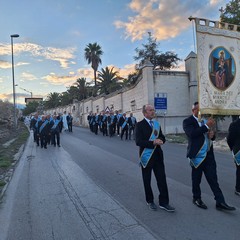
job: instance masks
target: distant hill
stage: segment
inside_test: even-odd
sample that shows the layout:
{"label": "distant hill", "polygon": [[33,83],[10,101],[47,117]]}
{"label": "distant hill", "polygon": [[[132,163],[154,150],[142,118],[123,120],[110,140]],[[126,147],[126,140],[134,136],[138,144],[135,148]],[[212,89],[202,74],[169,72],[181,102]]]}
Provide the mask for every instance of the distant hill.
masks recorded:
{"label": "distant hill", "polygon": [[27,106],[24,104],[17,104],[16,108],[17,107],[19,109],[23,109]]}

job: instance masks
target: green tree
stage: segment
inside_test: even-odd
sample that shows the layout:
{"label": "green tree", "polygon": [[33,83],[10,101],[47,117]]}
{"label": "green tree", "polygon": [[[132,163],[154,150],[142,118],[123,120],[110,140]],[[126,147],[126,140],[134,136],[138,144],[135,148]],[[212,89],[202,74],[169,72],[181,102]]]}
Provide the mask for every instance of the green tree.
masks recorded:
{"label": "green tree", "polygon": [[[233,0],[226,4],[226,5],[225,9],[221,8],[220,21],[223,22],[233,24],[235,25],[240,25],[240,0]],[[232,121],[236,120],[239,117],[236,115],[232,115]],[[238,26],[237,29],[239,32],[240,30],[240,26]],[[231,29],[232,29],[232,27],[228,27]]]}
{"label": "green tree", "polygon": [[119,83],[120,77],[118,76],[118,72],[113,70],[114,68],[113,66],[110,70],[110,68],[106,67],[104,70],[102,67],[101,71],[98,71],[98,75],[100,94],[104,93],[107,94],[108,94],[117,90],[121,88],[121,84]]}
{"label": "green tree", "polygon": [[61,94],[56,92],[52,92],[54,93],[50,93],[47,95],[47,99],[45,101],[45,106],[47,109],[52,108],[54,108],[60,105],[61,101]]}
{"label": "green tree", "polygon": [[94,75],[95,87],[97,84],[97,73],[96,75],[98,68],[99,64],[102,64],[101,57],[103,53],[101,46],[96,43],[91,44],[90,42],[85,49],[85,59],[87,60],[88,64],[90,64],[94,71]]}
{"label": "green tree", "polygon": [[142,44],[143,48],[141,49],[137,48],[135,49],[136,53],[135,57],[134,55],[134,60],[140,60],[140,64],[144,62],[144,60],[148,60],[154,65],[154,69],[168,70],[177,66],[177,62],[181,59],[178,58],[177,54],[174,53],[169,51],[165,53],[161,53],[158,48],[159,44],[156,40],[157,39],[153,39],[151,32],[148,32],[148,43],[146,44]]}
{"label": "green tree", "polygon": [[73,85],[69,87],[68,87],[67,91],[69,95],[69,98],[72,104],[73,100],[74,99],[80,100],[80,98],[79,89],[75,86]]}
{"label": "green tree", "polygon": [[60,95],[60,101],[59,99],[60,106],[65,106],[73,102],[71,101],[73,100],[71,96],[68,91],[64,91],[66,92],[62,92]]}
{"label": "green tree", "polygon": [[39,102],[35,101],[31,101],[33,102],[29,102],[23,110],[23,115],[26,116],[32,113],[37,112],[38,106],[39,106]]}
{"label": "green tree", "polygon": [[9,118],[10,116],[13,117],[14,111],[14,109],[13,104],[7,101],[2,101],[0,98],[0,122],[2,119],[6,119],[5,120]]}
{"label": "green tree", "polygon": [[[222,9],[220,16],[221,23],[222,22],[224,22],[237,25],[240,25],[240,0],[233,0],[226,4],[226,5],[225,9]],[[240,28],[237,29],[240,30]]]}
{"label": "green tree", "polygon": [[75,84],[79,92],[79,100],[81,100],[86,99],[88,95],[87,88],[88,85],[86,81],[86,78],[82,77],[83,78],[78,78],[76,82],[75,81],[74,86]]}

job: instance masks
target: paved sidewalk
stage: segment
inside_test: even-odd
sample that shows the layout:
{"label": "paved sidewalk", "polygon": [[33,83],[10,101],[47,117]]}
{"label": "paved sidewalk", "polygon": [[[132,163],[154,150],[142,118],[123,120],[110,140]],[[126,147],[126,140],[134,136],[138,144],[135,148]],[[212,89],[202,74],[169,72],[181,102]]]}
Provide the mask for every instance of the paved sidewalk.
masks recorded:
{"label": "paved sidewalk", "polygon": [[73,161],[68,153],[62,148],[41,149],[36,147],[31,134],[26,145],[25,149],[3,198],[3,202],[0,209],[0,239],[32,239],[37,240],[60,239],[79,239],[83,240],[94,239],[104,239],[125,240],[129,239],[146,240],[160,239],[155,237],[119,203],[100,187],[95,184],[77,164]]}

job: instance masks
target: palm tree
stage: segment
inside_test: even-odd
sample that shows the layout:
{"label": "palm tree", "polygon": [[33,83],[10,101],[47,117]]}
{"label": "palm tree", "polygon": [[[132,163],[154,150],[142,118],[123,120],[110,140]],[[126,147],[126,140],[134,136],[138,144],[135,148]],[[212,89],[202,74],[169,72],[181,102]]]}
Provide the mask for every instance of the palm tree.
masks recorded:
{"label": "palm tree", "polygon": [[121,84],[118,82],[120,79],[119,75],[118,77],[118,72],[113,70],[114,68],[113,66],[110,70],[107,66],[104,70],[102,67],[101,71],[98,72],[98,80],[100,81],[99,85],[100,93],[101,95],[103,93],[108,94],[117,90],[121,88]]}
{"label": "palm tree", "polygon": [[101,58],[100,58],[103,53],[101,46],[96,43],[91,44],[90,42],[85,49],[85,58],[88,62],[89,65],[91,62],[91,67],[92,67],[94,71],[94,75],[95,87],[97,84],[97,77],[96,75],[99,64],[101,64]]}
{"label": "palm tree", "polygon": [[53,93],[49,93],[47,96],[47,98],[45,102],[45,106],[48,108],[54,108],[60,105],[60,101],[58,100],[62,99],[60,97],[60,93],[54,92]]}
{"label": "palm tree", "polygon": [[86,78],[82,77],[83,78],[78,78],[76,82],[73,84],[78,88],[79,92],[79,100],[82,100],[87,98],[87,86],[88,84],[86,82]]}
{"label": "palm tree", "polygon": [[66,91],[61,93],[59,102],[60,104],[60,106],[65,106],[72,103],[73,101],[72,95],[68,92],[68,90]]}

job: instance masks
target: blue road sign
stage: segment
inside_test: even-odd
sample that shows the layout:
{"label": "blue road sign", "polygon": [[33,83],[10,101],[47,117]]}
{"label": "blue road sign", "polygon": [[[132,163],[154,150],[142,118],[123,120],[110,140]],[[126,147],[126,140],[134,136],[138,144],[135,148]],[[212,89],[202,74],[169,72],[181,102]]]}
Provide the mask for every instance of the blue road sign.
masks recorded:
{"label": "blue road sign", "polygon": [[154,100],[154,106],[156,110],[167,110],[167,98],[165,97],[155,97]]}

